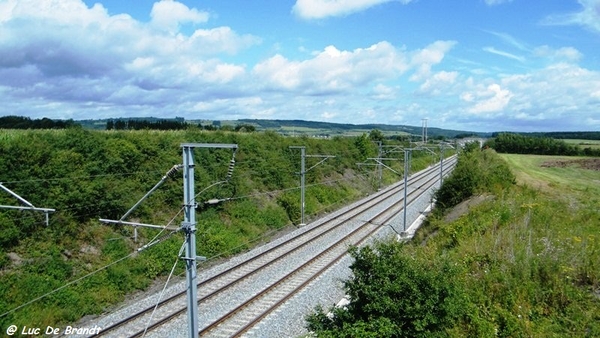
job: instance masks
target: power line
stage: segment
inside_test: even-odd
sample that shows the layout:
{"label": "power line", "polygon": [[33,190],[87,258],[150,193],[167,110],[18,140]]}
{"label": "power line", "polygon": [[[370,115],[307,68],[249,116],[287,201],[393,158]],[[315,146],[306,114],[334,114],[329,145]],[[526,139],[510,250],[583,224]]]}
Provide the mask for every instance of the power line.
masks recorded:
{"label": "power line", "polygon": [[53,290],[33,299],[10,310],[0,315],[0,317],[3,317],[18,310],[23,308],[48,296],[68,287],[96,274],[97,273],[102,271],[120,262],[137,254],[137,252],[133,252],[111,263],[100,268],[85,275],[62,286]]}
{"label": "power line", "polygon": [[[170,237],[179,231],[173,231],[165,235],[162,235],[167,228],[183,210],[182,207],[174,217],[172,217],[168,225],[161,229],[161,231],[151,240],[145,245],[133,252],[74,280],[18,306],[0,315],[2,317],[19,310],[40,300],[77,283],[117,264],[135,255],[139,252],[159,242],[161,242]],[[351,177],[347,177],[337,180],[329,180],[308,185],[306,187],[311,187],[345,181],[358,177],[364,177],[364,175],[355,175]],[[299,189],[300,187],[291,188],[276,190],[268,192],[253,194],[231,198],[233,200],[280,192],[295,190]],[[278,230],[273,230],[247,242],[250,243],[261,239]],[[228,252],[226,251],[210,258],[211,260],[222,256]],[[45,180],[29,180],[27,181],[14,181],[19,182],[43,181]],[[96,177],[112,176],[116,175],[96,175]],[[195,195],[194,199],[201,193],[204,191],[202,191]],[[229,250],[230,252],[240,247],[238,247]]]}
{"label": "power line", "polygon": [[[126,259],[134,256],[138,254],[138,252],[142,251],[146,249],[152,245],[164,240],[172,236],[176,231],[170,233],[160,238],[158,237],[163,233],[164,229],[163,229],[147,244],[143,246],[129,254],[93,271],[61,286],[40,296],[33,299],[10,310],[0,315],[1,318],[20,309],[36,302],[65,288],[75,284],[100,272]],[[169,224],[173,222],[183,209],[183,207],[171,220]]]}

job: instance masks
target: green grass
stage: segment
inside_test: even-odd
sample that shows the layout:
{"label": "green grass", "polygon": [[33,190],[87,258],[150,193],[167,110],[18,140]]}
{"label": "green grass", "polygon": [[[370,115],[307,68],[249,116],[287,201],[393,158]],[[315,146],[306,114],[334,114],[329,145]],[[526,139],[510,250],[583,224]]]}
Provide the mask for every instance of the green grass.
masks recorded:
{"label": "green grass", "polygon": [[437,233],[425,242],[419,241],[410,246],[410,255],[428,261],[440,256],[449,257],[464,271],[460,278],[468,294],[470,314],[464,322],[455,324],[450,336],[561,337],[600,336],[600,237],[598,233],[600,222],[600,172],[572,166],[561,168],[540,167],[543,162],[578,159],[563,157],[501,154],[517,177],[518,185],[471,209],[465,215],[448,224],[441,219],[430,219],[428,227],[438,228]]}
{"label": "green grass", "polygon": [[[600,218],[597,182],[592,184],[585,181],[598,179],[598,172],[570,166],[562,168],[541,168],[540,163],[565,159],[557,157],[502,155],[519,179],[519,184],[505,184],[500,190],[495,182],[508,179],[503,162],[494,151],[475,152],[459,157],[459,164],[450,178],[462,184],[451,185],[453,191],[462,191],[471,186],[463,182],[474,176],[477,184],[474,193],[494,196],[466,209],[462,216],[448,223],[438,212],[430,214],[426,223],[412,240],[403,244],[392,240],[384,246],[376,246],[377,256],[369,250],[360,250],[365,255],[355,257],[353,284],[345,283],[351,303],[346,307],[332,311],[333,320],[321,310],[307,320],[318,337],[376,337],[380,336],[413,337],[600,337]],[[532,182],[544,189],[532,187]],[[424,231],[430,235],[418,235]]]}
{"label": "green grass", "polygon": [[[305,135],[311,136],[320,135],[341,136],[350,137],[356,137],[360,136],[364,134],[369,134],[372,130],[364,129],[354,129],[350,130],[340,129],[331,129],[317,128],[303,127],[281,126],[280,131],[288,135],[294,135],[298,136]],[[386,136],[393,136],[410,135],[409,133],[398,131],[383,131],[382,134]]]}
{"label": "green grass", "polygon": [[562,141],[564,141],[569,144],[576,145],[577,145],[581,148],[585,148],[600,149],[600,140],[594,140],[574,139],[565,139]]}
{"label": "green grass", "polygon": [[563,168],[557,167],[543,167],[542,164],[557,161],[571,161],[588,158],[578,157],[554,156],[530,155],[506,154],[499,155],[509,163],[516,175],[517,179],[520,183],[529,185],[532,187],[562,193],[566,192],[579,194],[600,195],[600,171],[596,171],[582,168],[576,165],[570,165]]}
{"label": "green grass", "polygon": [[[103,312],[131,292],[144,289],[158,277],[168,275],[182,238],[175,236],[139,254],[49,297],[2,316],[10,310],[130,253],[156,235],[156,231],[140,228],[138,244],[132,241],[132,228],[99,224],[98,218],[118,219],[154,185],[172,164],[181,163],[181,142],[238,143],[235,171],[229,183],[209,189],[200,195],[202,201],[213,198],[236,197],[224,204],[199,206],[196,217],[198,254],[209,257],[210,262],[239,252],[270,238],[279,229],[292,230],[299,222],[300,198],[299,179],[296,173],[300,167],[300,153],[288,148],[293,145],[305,145],[309,154],[329,154],[337,156],[313,168],[307,175],[306,214],[308,220],[360,198],[377,187],[373,168],[357,170],[356,163],[377,155],[376,145],[366,138],[366,147],[360,147],[354,138],[335,138],[328,140],[305,137],[296,138],[284,137],[272,131],[252,133],[212,132],[194,128],[178,131],[95,131],[75,128],[63,130],[0,130],[0,171],[3,182],[36,205],[55,208],[48,227],[43,224],[43,215],[0,210],[0,327],[11,325],[56,325],[75,322],[80,317]],[[181,177],[179,173],[156,190],[129,218],[152,224],[178,224],[183,216],[177,212],[181,206]],[[225,177],[231,153],[228,149],[218,150],[198,149],[196,153],[196,187],[207,187]],[[400,179],[387,169],[383,174],[383,182],[387,185]],[[415,153],[413,170],[429,165]],[[15,204],[14,197],[0,193],[0,204]],[[306,166],[313,166],[318,160],[308,158]],[[401,161],[389,165],[401,171]],[[22,258],[13,262],[12,253]]]}

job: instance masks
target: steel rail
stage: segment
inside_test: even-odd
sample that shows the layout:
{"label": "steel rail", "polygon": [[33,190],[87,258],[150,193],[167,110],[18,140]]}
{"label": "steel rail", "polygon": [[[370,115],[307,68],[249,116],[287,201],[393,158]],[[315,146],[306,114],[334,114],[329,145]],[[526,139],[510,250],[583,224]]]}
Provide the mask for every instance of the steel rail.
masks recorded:
{"label": "steel rail", "polygon": [[[377,194],[371,195],[368,200],[361,204],[357,204],[339,215],[325,221],[321,224],[281,243],[273,247],[258,255],[249,258],[205,280],[199,282],[198,287],[202,287],[226,275],[231,273],[242,266],[250,263],[275,252],[295,241],[301,241],[301,244],[288,250],[287,253],[294,252],[307,245],[312,241],[336,229],[345,221],[350,218],[355,217],[371,209],[373,205],[390,198],[403,189],[403,182],[400,182]],[[105,336],[125,325],[147,314],[155,309],[155,305],[151,305],[134,314],[112,324],[102,330],[98,336]],[[237,283],[243,279],[256,273],[266,267],[283,258],[286,254],[279,255],[274,259],[253,269],[240,277],[217,290],[216,293]],[[160,319],[148,326],[147,330],[152,330],[186,311],[186,307]],[[412,183],[437,171],[439,166],[429,167],[410,178]],[[179,299],[185,296],[185,291],[166,298],[159,303],[160,308]],[[451,168],[456,161],[454,157],[450,157],[445,160],[447,168]],[[205,301],[215,295],[213,294],[198,299],[199,303]],[[339,223],[326,230],[322,230],[327,225],[337,221]],[[139,331],[131,335],[131,337],[137,337],[143,335],[144,331]],[[308,239],[304,239],[309,235],[315,233],[317,234]],[[353,211],[356,214],[350,215]],[[320,229],[322,233],[317,233]]]}
{"label": "steel rail", "polygon": [[[205,335],[235,316],[245,310],[251,305],[263,299],[279,287],[317,262],[328,254],[334,252],[333,250],[342,248],[342,252],[299,285],[295,287],[285,296],[260,313],[247,324],[236,331],[230,336],[237,337],[246,332],[275,309],[301,290],[313,280],[322,274],[347,254],[345,247],[349,241],[354,237],[360,237],[356,240],[352,241],[352,245],[359,245],[374,234],[379,229],[381,225],[384,225],[403,211],[403,205],[399,204],[404,200],[402,198],[399,203],[391,205],[375,216],[366,221],[359,227],[326,248],[321,252],[298,268],[290,272],[254,296],[238,306],[227,314],[200,331],[199,336]],[[426,188],[413,190],[409,195],[412,198],[411,203],[423,195],[428,189],[439,181],[439,176],[434,176],[425,183]],[[367,234],[361,235],[362,232]]]}

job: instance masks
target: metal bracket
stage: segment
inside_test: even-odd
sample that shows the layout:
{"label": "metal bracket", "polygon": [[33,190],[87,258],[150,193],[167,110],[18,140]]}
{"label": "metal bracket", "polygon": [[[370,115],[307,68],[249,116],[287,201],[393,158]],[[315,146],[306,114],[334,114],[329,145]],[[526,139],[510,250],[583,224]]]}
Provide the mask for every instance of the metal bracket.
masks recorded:
{"label": "metal bracket", "polygon": [[0,205],[0,208],[23,210],[39,211],[44,212],[45,216],[45,222],[47,227],[49,224],[49,212],[55,212],[55,209],[45,208],[38,208],[17,194],[6,187],[0,182],[0,188],[4,190],[16,198],[21,202],[26,205],[26,207],[12,206]]}

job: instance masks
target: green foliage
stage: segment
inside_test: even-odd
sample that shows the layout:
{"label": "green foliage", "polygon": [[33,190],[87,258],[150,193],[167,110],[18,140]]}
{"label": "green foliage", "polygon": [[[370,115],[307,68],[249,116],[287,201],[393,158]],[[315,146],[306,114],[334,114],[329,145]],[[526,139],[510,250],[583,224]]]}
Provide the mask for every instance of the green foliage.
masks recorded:
{"label": "green foliage", "polygon": [[469,142],[464,145],[463,150],[465,152],[469,153],[480,149],[480,143],[476,141],[472,142]]}
{"label": "green foliage", "polygon": [[[239,148],[235,155],[236,163],[233,174],[227,182],[205,189],[214,183],[225,180],[232,153],[230,149],[199,149],[195,150],[197,207],[197,254],[209,257],[230,255],[247,249],[259,240],[266,240],[274,231],[300,222],[299,153],[289,146],[305,145],[309,154],[326,154],[335,156],[307,172],[306,214],[309,219],[373,191],[368,182],[354,172],[357,163],[364,160],[363,154],[374,155],[376,147],[365,135],[363,150],[357,148],[357,137],[340,137],[329,140],[308,138],[286,138],[274,132],[242,133],[252,128],[240,128],[237,133],[222,130],[211,132],[189,126],[184,131],[141,130],[137,131],[94,131],[83,129],[12,131],[4,135],[0,147],[0,181],[36,206],[57,209],[49,215],[50,224],[46,227],[43,213],[0,209],[0,305],[0,314],[128,255],[158,234],[156,230],[138,229],[138,243],[133,242],[133,229],[124,225],[100,225],[98,218],[118,219],[161,179],[172,166],[181,163],[181,143],[237,143]],[[56,325],[73,321],[83,316],[102,312],[110,305],[123,299],[128,292],[148,287],[153,280],[169,273],[182,242],[179,234],[142,252],[18,311],[0,318],[0,328],[11,324],[36,325]],[[181,208],[182,196],[181,172],[170,178],[134,211],[126,220],[154,224],[179,225],[183,216],[174,217]],[[0,204],[18,205],[13,197],[0,191]],[[232,198],[222,204],[208,205],[201,203],[213,198]],[[23,262],[11,262],[8,253],[16,253]],[[307,167],[313,166],[319,159],[307,158]],[[397,178],[388,176],[388,183]]]}
{"label": "green foliage", "polygon": [[344,308],[331,309],[333,316],[327,317],[322,309],[317,309],[316,313],[308,316],[308,329],[315,332],[318,336],[353,337],[358,336],[387,337],[427,337],[444,336],[447,329],[453,325],[455,321],[466,315],[467,311],[464,293],[457,278],[458,270],[444,259],[432,260],[426,263],[422,260],[416,260],[405,252],[402,244],[390,242],[381,242],[374,247],[354,248],[349,251],[355,260],[351,267],[354,276],[344,284],[350,303]]}
{"label": "green foliage", "polygon": [[369,139],[375,142],[383,142],[385,138],[384,134],[379,130],[377,129],[373,129],[369,134]]}
{"label": "green foliage", "polygon": [[489,150],[480,151],[473,150],[468,152],[464,152],[459,155],[458,161],[454,170],[449,177],[445,179],[440,189],[436,192],[435,197],[440,210],[442,211],[454,206],[473,195],[477,193],[492,192],[496,192],[508,188],[515,183],[515,177],[505,162],[496,155],[493,151]]}
{"label": "green foliage", "polygon": [[598,262],[600,262],[600,243],[597,236],[597,226],[600,219],[597,213],[597,200],[576,190],[569,189],[568,184],[555,191],[538,191],[524,186],[515,186],[495,194],[494,200],[469,209],[469,213],[447,224],[440,216],[430,218],[428,226],[438,229],[434,236],[428,237],[426,246],[420,246],[421,241],[410,247],[416,252],[424,250],[433,255],[444,255],[465,269],[462,276],[472,310],[466,320],[456,322],[452,331],[455,336],[495,336],[504,337],[527,336],[539,337],[552,336],[596,336],[600,330],[600,304],[597,297],[600,281]]}
{"label": "green foliage", "polygon": [[356,138],[355,143],[356,148],[358,149],[360,153],[363,157],[367,157],[369,155],[369,151],[372,146],[371,145],[368,137],[367,134],[362,134],[360,137]]}
{"label": "green foliage", "polygon": [[60,129],[69,128],[80,127],[80,125],[76,123],[71,119],[67,120],[53,120],[48,118],[36,119],[32,119],[28,117],[14,116],[2,116],[0,119],[0,129]]}
{"label": "green foliage", "polygon": [[573,145],[567,144],[566,142],[547,137],[537,137],[508,133],[503,133],[498,135],[494,138],[487,141],[485,145],[492,148],[501,153],[527,154],[548,155],[563,155],[572,156],[577,155],[596,156],[600,156],[600,150],[588,148],[585,150]]}
{"label": "green foliage", "polygon": [[0,248],[9,248],[13,246],[18,243],[18,240],[20,236],[20,231],[17,225],[15,225],[13,221],[8,217],[6,215],[0,214]]}
{"label": "green foliage", "polygon": [[285,211],[289,220],[290,220],[295,224],[299,224],[301,216],[300,213],[300,202],[299,193],[294,194],[290,193],[283,193],[277,200],[278,203]]}
{"label": "green foliage", "polygon": [[[443,214],[432,214],[417,234],[432,227],[436,231],[426,238],[418,237],[403,245],[394,243],[352,250],[355,262],[352,266],[354,277],[345,283],[351,303],[344,308],[331,309],[330,315],[320,307],[307,318],[307,326],[319,337],[399,337],[412,330],[409,336],[492,337],[595,337],[600,335],[600,304],[598,297],[600,286],[600,250],[598,200],[595,196],[571,187],[567,175],[564,184],[556,183],[556,190],[534,190],[526,186],[509,184],[505,187],[494,189],[494,180],[483,175],[478,180],[484,186],[491,186],[486,195],[494,196],[466,210],[464,215],[452,221],[446,221]],[[468,156],[461,155],[471,165],[492,172],[503,172],[494,152],[475,151]],[[428,317],[408,316],[418,310],[425,314],[432,308],[426,304],[448,306],[447,316],[435,313],[435,321],[429,322]],[[448,283],[455,297],[435,297],[442,289],[439,283]],[[401,327],[398,322],[409,317],[410,325]],[[587,184],[596,186],[595,176],[590,174],[592,178]]]}

